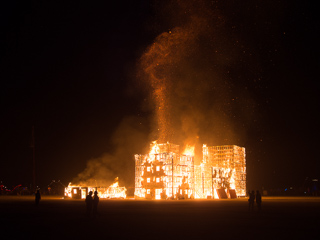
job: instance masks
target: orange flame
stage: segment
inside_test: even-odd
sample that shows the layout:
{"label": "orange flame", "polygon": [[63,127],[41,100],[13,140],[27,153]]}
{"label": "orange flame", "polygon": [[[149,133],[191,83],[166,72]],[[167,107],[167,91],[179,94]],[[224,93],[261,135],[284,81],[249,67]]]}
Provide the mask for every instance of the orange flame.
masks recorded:
{"label": "orange flame", "polygon": [[157,141],[153,141],[151,145],[150,155],[151,154],[155,154],[159,153],[160,149],[157,143]]}
{"label": "orange flame", "polygon": [[189,145],[187,144],[185,149],[183,153],[183,155],[194,156],[194,152],[195,146],[193,145]]}

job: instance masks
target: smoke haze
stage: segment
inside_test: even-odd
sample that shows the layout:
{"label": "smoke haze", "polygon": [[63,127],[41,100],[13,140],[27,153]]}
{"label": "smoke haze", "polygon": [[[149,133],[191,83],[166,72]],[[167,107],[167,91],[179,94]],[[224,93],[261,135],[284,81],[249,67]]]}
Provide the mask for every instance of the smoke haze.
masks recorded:
{"label": "smoke haze", "polygon": [[[170,142],[181,145],[180,150],[187,144],[195,145],[195,160],[199,163],[202,153],[202,144],[213,145],[219,145],[232,144],[244,146],[246,138],[246,128],[250,125],[255,109],[255,103],[245,87],[245,83],[239,85],[241,77],[232,69],[246,68],[243,64],[243,51],[241,45],[241,40],[234,36],[226,28],[224,19],[211,1],[170,1],[169,5],[161,3],[156,4],[157,12],[155,19],[161,19],[156,25],[167,26],[167,29],[159,34],[142,55],[137,70],[139,78],[138,82],[143,83],[149,94],[149,98],[144,102],[148,107],[141,105],[141,112],[152,109],[152,121],[147,116],[143,121],[150,122],[141,125],[141,120],[134,117],[125,118],[114,134],[114,152],[105,154],[99,158],[89,160],[86,169],[73,180],[73,184],[84,184],[104,186],[109,186],[115,177],[119,177],[120,185],[133,186],[134,178],[134,154],[139,153],[143,154],[149,152],[149,143],[153,140],[160,142]],[[140,88],[142,84],[137,84]]]}
{"label": "smoke haze", "polygon": [[242,57],[238,40],[231,35],[227,34],[224,23],[224,19],[212,3],[207,1],[175,1],[174,6],[174,11],[171,10],[172,18],[169,17],[170,11],[165,12],[167,22],[174,27],[159,35],[147,49],[141,59],[141,68],[144,74],[143,80],[151,89],[150,99],[152,99],[154,114],[154,119],[152,136],[160,142],[167,141],[184,145],[188,144],[196,145],[196,151],[201,153],[201,144],[215,145],[234,144],[243,145],[245,140],[245,129],[252,119],[255,104],[251,97],[246,93],[245,88],[239,90],[233,82],[231,70]]}
{"label": "smoke haze", "polygon": [[75,184],[85,186],[96,186],[107,187],[112,184],[115,178],[119,176],[119,182],[120,186],[126,186],[127,188],[131,186],[134,178],[134,154],[142,150],[145,150],[147,136],[143,127],[142,121],[140,118],[132,117],[126,117],[119,125],[113,136],[113,140],[114,152],[104,154],[100,157],[89,160],[86,167],[77,177],[72,180],[72,184]]}

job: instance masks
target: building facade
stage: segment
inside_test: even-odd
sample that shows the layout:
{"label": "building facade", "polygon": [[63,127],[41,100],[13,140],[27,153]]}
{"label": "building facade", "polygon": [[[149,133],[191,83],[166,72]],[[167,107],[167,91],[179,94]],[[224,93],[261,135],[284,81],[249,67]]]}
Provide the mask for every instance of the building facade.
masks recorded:
{"label": "building facade", "polygon": [[200,165],[194,165],[194,156],[188,155],[180,154],[178,145],[168,143],[158,144],[154,142],[150,147],[150,153],[145,155],[135,155],[135,197],[149,199],[166,199],[170,198],[179,199],[195,198],[199,199],[216,198],[232,198],[246,196],[246,171],[245,148],[233,145],[215,146],[208,147],[204,144],[203,149],[203,157]]}
{"label": "building facade", "polygon": [[166,143],[162,144],[152,144],[150,153],[145,155],[135,155],[135,196],[140,198],[153,199],[182,198],[191,198],[194,192],[194,179],[193,174],[194,160],[193,156],[181,155],[179,153],[179,145]]}

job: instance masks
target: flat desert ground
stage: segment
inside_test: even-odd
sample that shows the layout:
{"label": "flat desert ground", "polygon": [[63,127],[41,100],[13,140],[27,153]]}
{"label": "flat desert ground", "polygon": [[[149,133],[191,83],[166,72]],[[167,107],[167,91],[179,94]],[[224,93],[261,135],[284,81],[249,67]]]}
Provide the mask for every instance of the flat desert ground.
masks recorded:
{"label": "flat desert ground", "polygon": [[256,208],[252,211],[248,211],[248,202],[246,198],[241,199],[209,200],[136,200],[131,198],[123,200],[100,200],[98,208],[99,215],[95,218],[87,218],[85,214],[86,207],[84,200],[63,199],[62,197],[56,197],[42,196],[39,206],[35,206],[34,197],[8,196],[0,196],[0,216],[1,236],[7,236],[11,239],[92,239],[214,239],[320,239],[320,197],[263,197],[261,212]]}

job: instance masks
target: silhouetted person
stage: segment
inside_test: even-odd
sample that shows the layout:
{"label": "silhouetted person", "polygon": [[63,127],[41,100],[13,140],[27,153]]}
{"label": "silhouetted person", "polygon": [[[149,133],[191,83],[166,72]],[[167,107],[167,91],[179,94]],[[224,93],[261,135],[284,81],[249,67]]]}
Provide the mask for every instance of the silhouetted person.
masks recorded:
{"label": "silhouetted person", "polygon": [[250,210],[253,211],[254,209],[254,205],[255,197],[255,193],[256,192],[252,191],[249,196],[249,201],[248,199],[249,203],[249,212]]}
{"label": "silhouetted person", "polygon": [[88,195],[86,197],[86,201],[85,199],[86,205],[86,213],[87,217],[90,217],[92,211],[92,207],[93,203],[92,194],[94,192],[90,191]]}
{"label": "silhouetted person", "polygon": [[38,189],[35,194],[35,204],[37,207],[41,198],[40,192]]}
{"label": "silhouetted person", "polygon": [[261,201],[262,203],[261,199],[261,195],[259,191],[257,189],[256,194],[256,201],[259,212],[261,209]]}
{"label": "silhouetted person", "polygon": [[96,191],[94,192],[93,205],[93,217],[95,218],[97,214],[97,208],[99,201],[98,192]]}

